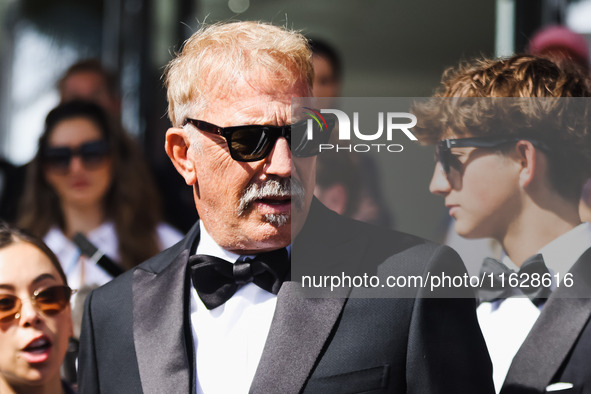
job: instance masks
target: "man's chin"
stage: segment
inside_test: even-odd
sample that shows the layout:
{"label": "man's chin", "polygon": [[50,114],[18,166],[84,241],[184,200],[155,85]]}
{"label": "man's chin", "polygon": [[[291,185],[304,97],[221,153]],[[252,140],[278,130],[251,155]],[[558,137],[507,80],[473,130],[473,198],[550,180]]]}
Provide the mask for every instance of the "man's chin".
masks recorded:
{"label": "man's chin", "polygon": [[462,237],[468,239],[474,239],[487,238],[490,236],[486,235],[481,235],[479,231],[473,227],[467,226],[458,225],[457,221],[454,227],[454,228],[457,234]]}
{"label": "man's chin", "polygon": [[275,213],[264,214],[265,221],[270,224],[274,226],[279,227],[283,226],[290,225],[290,220],[291,214]]}

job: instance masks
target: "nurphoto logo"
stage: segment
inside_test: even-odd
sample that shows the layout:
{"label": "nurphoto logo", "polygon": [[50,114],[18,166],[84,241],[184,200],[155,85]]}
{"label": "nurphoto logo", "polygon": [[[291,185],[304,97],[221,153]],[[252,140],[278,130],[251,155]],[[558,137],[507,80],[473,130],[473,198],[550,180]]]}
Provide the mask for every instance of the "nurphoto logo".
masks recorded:
{"label": "nurphoto logo", "polygon": [[[330,132],[330,128],[324,114],[328,114],[336,119],[336,126],[334,130],[338,130],[338,144],[322,143],[318,145],[320,152],[331,150],[353,152],[385,151],[394,153],[403,151],[403,145],[391,143],[394,133],[402,132],[410,141],[417,141],[411,130],[417,123],[416,115],[406,112],[377,112],[377,131],[360,128],[360,112],[353,112],[353,119],[352,123],[346,112],[338,109],[322,109],[316,110],[309,107],[302,107],[308,111],[303,112],[310,117],[307,121],[306,135],[308,140],[314,140],[314,133]],[[352,137],[362,141],[370,141],[373,143],[347,144],[341,144],[352,140]]]}

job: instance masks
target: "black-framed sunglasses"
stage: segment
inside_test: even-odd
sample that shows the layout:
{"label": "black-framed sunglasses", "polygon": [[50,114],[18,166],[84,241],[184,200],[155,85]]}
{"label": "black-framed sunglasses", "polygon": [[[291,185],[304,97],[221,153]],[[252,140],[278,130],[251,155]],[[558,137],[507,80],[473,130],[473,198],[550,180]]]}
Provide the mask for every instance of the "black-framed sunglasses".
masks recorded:
{"label": "black-framed sunglasses", "polygon": [[451,152],[451,148],[458,147],[493,148],[497,148],[503,145],[517,143],[518,141],[525,140],[529,141],[536,147],[543,150],[548,151],[549,149],[545,143],[541,141],[529,138],[521,138],[514,136],[503,137],[495,136],[490,137],[475,137],[455,139],[445,139],[439,142],[436,146],[436,152],[435,157],[436,161],[440,162],[443,169],[446,174],[450,173],[451,168],[455,168]]}
{"label": "black-framed sunglasses", "polygon": [[[71,297],[76,291],[65,285],[57,285],[35,290],[31,298],[33,305],[40,311],[46,315],[51,316],[58,314],[68,305]],[[18,297],[12,294],[0,294],[0,322],[8,322],[15,319],[19,319],[22,306],[22,300]]]}
{"label": "black-framed sunglasses", "polygon": [[86,169],[93,169],[99,166],[110,153],[109,145],[106,140],[98,140],[85,143],[76,148],[64,146],[46,147],[42,153],[42,162],[48,169],[65,173],[69,171],[70,164],[73,157],[78,156]]}
{"label": "black-framed sunglasses", "polygon": [[[320,144],[327,142],[336,120],[326,116],[326,123],[322,126],[306,120],[291,125],[281,126],[259,125],[248,125],[225,127],[220,127],[204,121],[190,118],[184,119],[183,126],[191,124],[201,131],[218,135],[225,138],[232,158],[237,161],[244,162],[249,162],[262,160],[270,154],[278,138],[282,137],[286,139],[293,154],[297,157],[310,157],[318,154],[320,150]],[[307,129],[311,124],[311,130]]]}

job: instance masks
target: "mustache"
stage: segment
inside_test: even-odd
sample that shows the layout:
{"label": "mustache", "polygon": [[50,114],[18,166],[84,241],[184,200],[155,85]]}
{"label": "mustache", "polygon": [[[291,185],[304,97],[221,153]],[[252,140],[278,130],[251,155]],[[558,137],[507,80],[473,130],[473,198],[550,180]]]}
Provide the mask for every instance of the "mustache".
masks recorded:
{"label": "mustache", "polygon": [[292,203],[297,209],[301,209],[303,205],[305,193],[303,185],[299,180],[289,177],[291,178],[271,178],[260,184],[252,183],[244,191],[238,206],[238,214],[239,216],[243,215],[253,202],[259,199],[283,197],[290,197]]}

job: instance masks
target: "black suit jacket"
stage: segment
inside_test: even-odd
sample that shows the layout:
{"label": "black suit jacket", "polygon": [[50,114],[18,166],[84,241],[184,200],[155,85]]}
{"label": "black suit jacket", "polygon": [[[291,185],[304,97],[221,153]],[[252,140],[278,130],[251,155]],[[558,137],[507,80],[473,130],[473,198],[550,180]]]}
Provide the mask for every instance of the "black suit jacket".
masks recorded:
{"label": "black suit jacket", "polygon": [[[281,287],[269,335],[250,392],[255,393],[464,393],[485,394],[494,392],[491,376],[491,364],[476,320],[474,299],[406,298],[305,298],[301,284],[289,280]],[[196,225],[183,241],[94,292],[87,298],[82,329],[80,360],[80,393],[189,393],[195,388],[191,334],[187,318],[189,283],[186,267],[191,248],[199,235]],[[337,264],[389,275],[425,275],[428,270],[461,275],[465,270],[455,251],[412,236],[374,227],[337,216],[315,201],[301,235],[294,241],[292,252],[303,251],[301,258],[310,259],[320,268]]]}
{"label": "black suit jacket", "polygon": [[513,360],[502,388],[501,394],[528,394],[545,393],[548,385],[559,382],[569,383],[574,386],[570,389],[555,392],[559,394],[565,393],[591,394],[591,327],[589,323],[591,315],[591,249],[588,249],[578,260],[569,271],[572,275],[574,285],[570,287],[562,286],[556,289],[548,300],[541,313]]}

